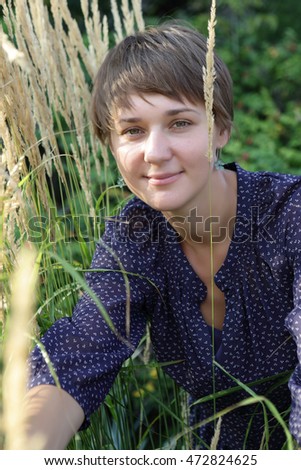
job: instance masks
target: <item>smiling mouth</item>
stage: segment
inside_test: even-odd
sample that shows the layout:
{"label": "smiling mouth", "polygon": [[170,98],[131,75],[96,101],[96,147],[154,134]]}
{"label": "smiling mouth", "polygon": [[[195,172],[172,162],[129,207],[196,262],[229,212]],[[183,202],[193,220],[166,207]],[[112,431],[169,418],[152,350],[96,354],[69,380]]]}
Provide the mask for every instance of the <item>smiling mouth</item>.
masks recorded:
{"label": "smiling mouth", "polygon": [[170,184],[176,181],[180,178],[183,173],[182,170],[181,172],[175,173],[169,173],[156,175],[146,176],[146,179],[147,177],[149,183],[156,186],[160,186]]}

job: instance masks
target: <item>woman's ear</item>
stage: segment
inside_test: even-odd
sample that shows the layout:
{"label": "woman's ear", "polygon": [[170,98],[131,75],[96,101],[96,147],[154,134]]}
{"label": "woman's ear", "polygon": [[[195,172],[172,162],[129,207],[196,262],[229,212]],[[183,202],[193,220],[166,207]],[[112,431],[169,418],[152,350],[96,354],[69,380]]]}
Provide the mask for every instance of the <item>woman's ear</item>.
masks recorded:
{"label": "woman's ear", "polygon": [[226,129],[221,130],[217,128],[216,147],[218,149],[222,149],[228,142],[230,138],[231,131],[230,130],[225,128]]}

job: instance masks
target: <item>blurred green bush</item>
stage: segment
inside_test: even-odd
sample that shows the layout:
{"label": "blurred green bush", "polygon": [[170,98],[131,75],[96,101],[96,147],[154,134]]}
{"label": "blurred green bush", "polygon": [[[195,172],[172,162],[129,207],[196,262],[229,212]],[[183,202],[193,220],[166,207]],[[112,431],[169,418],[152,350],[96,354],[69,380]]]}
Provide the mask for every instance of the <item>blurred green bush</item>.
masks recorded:
{"label": "blurred green bush", "polygon": [[[272,2],[265,0],[219,0],[217,9],[216,50],[229,67],[234,83],[235,118],[231,140],[223,151],[222,160],[227,161],[237,161],[249,170],[262,170],[301,174],[301,141],[299,136],[301,127],[301,31],[296,20],[296,15],[301,8],[301,3],[297,5],[290,0],[283,2],[277,0]],[[185,19],[206,35],[210,2],[206,0],[201,3],[207,7],[191,16],[183,9],[177,11],[176,17]]]}

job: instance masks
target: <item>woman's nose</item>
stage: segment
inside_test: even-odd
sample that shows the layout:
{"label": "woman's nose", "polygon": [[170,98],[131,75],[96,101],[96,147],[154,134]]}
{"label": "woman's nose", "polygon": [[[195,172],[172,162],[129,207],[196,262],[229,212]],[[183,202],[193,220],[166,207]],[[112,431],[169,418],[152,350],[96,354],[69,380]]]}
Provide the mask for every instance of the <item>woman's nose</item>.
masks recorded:
{"label": "woman's nose", "polygon": [[145,141],[144,154],[144,158],[145,162],[150,163],[159,163],[160,161],[164,161],[170,159],[172,155],[171,147],[170,146],[170,142],[168,138],[163,131],[158,130],[154,130],[149,133]]}

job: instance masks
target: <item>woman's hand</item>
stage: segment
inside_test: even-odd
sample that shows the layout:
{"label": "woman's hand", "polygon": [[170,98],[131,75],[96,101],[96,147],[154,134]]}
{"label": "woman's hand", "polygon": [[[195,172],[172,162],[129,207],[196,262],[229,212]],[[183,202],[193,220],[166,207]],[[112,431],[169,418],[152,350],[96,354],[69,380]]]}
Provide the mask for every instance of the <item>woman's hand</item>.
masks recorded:
{"label": "woman's hand", "polygon": [[80,427],[84,419],[84,412],[80,406],[73,397],[63,390],[53,385],[41,385],[31,389],[27,394],[25,403],[26,423],[26,433],[28,437],[28,442],[29,448],[35,448],[52,450],[65,449],[70,440]]}

